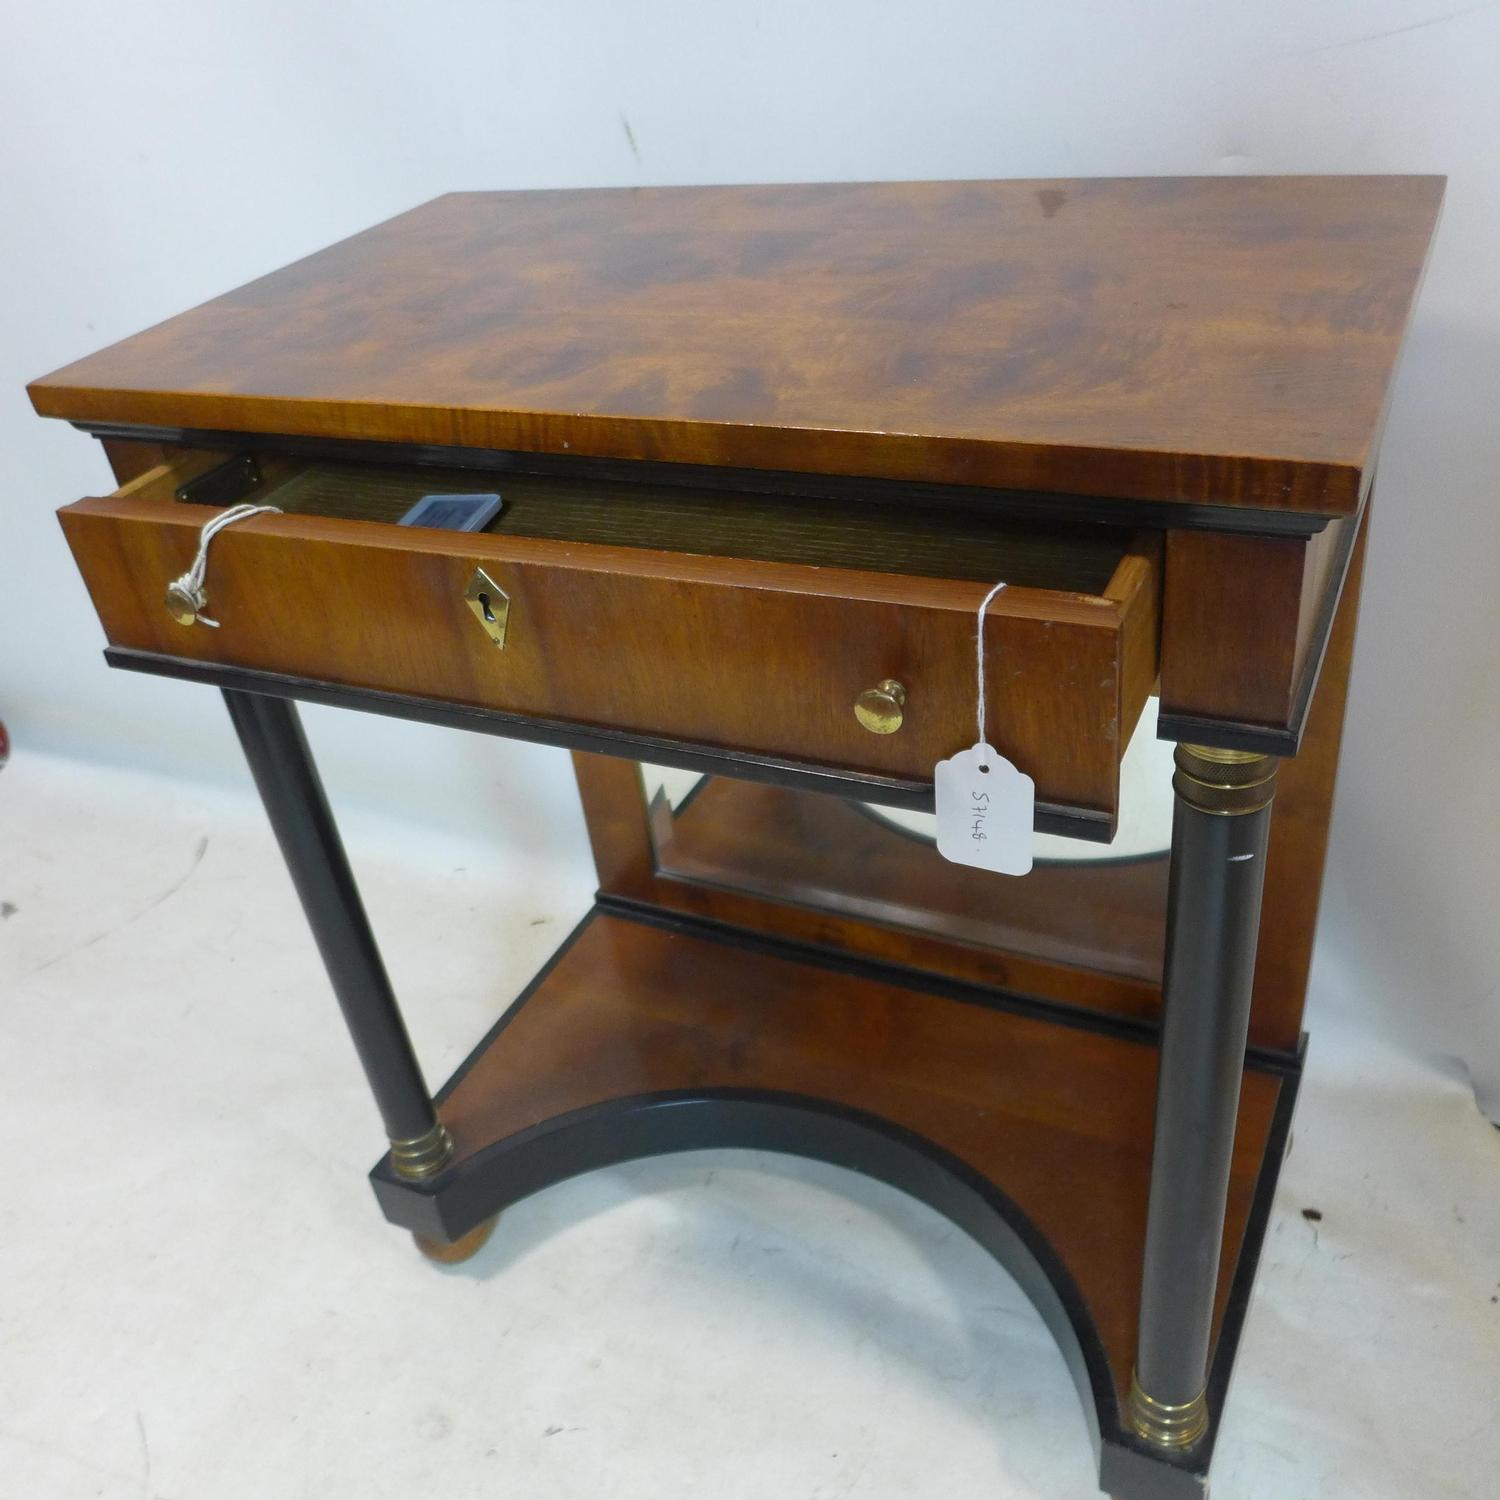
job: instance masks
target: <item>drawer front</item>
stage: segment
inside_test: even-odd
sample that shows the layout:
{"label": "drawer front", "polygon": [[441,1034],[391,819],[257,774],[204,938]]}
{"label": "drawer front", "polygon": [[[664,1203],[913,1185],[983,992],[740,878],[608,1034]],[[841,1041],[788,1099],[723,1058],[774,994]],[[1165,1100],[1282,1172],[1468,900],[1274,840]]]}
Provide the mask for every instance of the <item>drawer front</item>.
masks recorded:
{"label": "drawer front", "polygon": [[[929,781],[936,761],[973,742],[975,734],[975,620],[985,584],[487,534],[466,535],[307,515],[262,515],[230,527],[213,539],[208,570],[209,613],[221,628],[178,624],[163,604],[166,584],[189,568],[208,509],[173,500],[177,472],[161,468],[108,498],[82,501],[61,511],[62,523],[111,645],[826,765],[861,773]],[[990,740],[1035,778],[1040,800],[1112,814],[1116,808],[1119,756],[1155,675],[1158,566],[1149,547],[1124,557],[1104,598],[1038,589],[1007,589],[992,603],[986,623]],[[874,734],[855,717],[855,699],[889,679],[907,694],[898,731]],[[504,646],[497,647],[466,599],[479,567],[508,598]]]}

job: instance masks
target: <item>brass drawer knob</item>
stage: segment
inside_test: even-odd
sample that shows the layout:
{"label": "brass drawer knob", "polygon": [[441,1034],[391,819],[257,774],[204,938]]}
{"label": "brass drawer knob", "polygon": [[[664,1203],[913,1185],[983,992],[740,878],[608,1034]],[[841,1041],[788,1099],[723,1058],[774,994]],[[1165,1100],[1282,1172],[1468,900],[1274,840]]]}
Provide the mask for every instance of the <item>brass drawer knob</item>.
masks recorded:
{"label": "brass drawer knob", "polygon": [[894,679],[885,679],[875,687],[864,691],[855,699],[854,712],[860,724],[870,732],[881,735],[894,733],[902,727],[906,692],[902,684]]}
{"label": "brass drawer knob", "polygon": [[182,582],[174,582],[166,589],[164,601],[167,611],[179,625],[190,626],[197,622],[202,605],[201,596],[196,596]]}

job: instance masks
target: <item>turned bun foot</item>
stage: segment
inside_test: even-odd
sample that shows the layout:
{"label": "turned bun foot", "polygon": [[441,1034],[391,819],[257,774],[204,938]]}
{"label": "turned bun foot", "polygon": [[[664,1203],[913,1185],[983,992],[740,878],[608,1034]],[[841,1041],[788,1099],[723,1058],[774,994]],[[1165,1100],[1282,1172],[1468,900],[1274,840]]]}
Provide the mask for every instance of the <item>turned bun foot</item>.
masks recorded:
{"label": "turned bun foot", "polygon": [[497,1219],[497,1214],[482,1222],[455,1241],[445,1242],[414,1233],[412,1237],[417,1248],[423,1256],[432,1261],[444,1264],[456,1264],[466,1261],[472,1257],[483,1247],[490,1237]]}

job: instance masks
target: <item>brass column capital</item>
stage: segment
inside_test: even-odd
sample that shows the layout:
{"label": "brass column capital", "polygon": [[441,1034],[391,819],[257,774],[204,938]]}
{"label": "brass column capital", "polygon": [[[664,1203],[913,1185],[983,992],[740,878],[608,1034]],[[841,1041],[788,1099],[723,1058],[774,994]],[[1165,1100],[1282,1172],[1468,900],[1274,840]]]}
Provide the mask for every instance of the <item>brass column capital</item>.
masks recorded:
{"label": "brass column capital", "polygon": [[1236,816],[1256,812],[1269,805],[1274,797],[1279,760],[1267,754],[1223,749],[1186,743],[1177,745],[1174,756],[1176,769],[1172,783],[1177,796],[1186,804],[1202,812],[1220,816]]}

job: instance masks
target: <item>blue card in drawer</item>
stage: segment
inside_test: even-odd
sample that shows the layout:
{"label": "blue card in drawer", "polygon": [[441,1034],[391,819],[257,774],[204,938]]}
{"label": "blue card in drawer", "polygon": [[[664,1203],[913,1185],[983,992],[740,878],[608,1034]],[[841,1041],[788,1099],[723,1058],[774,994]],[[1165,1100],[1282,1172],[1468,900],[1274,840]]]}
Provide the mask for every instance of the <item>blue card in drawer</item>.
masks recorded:
{"label": "blue card in drawer", "polygon": [[492,521],[502,507],[502,497],[497,493],[476,493],[472,494],[430,494],[422,498],[401,517],[398,524],[472,532],[480,531]]}

